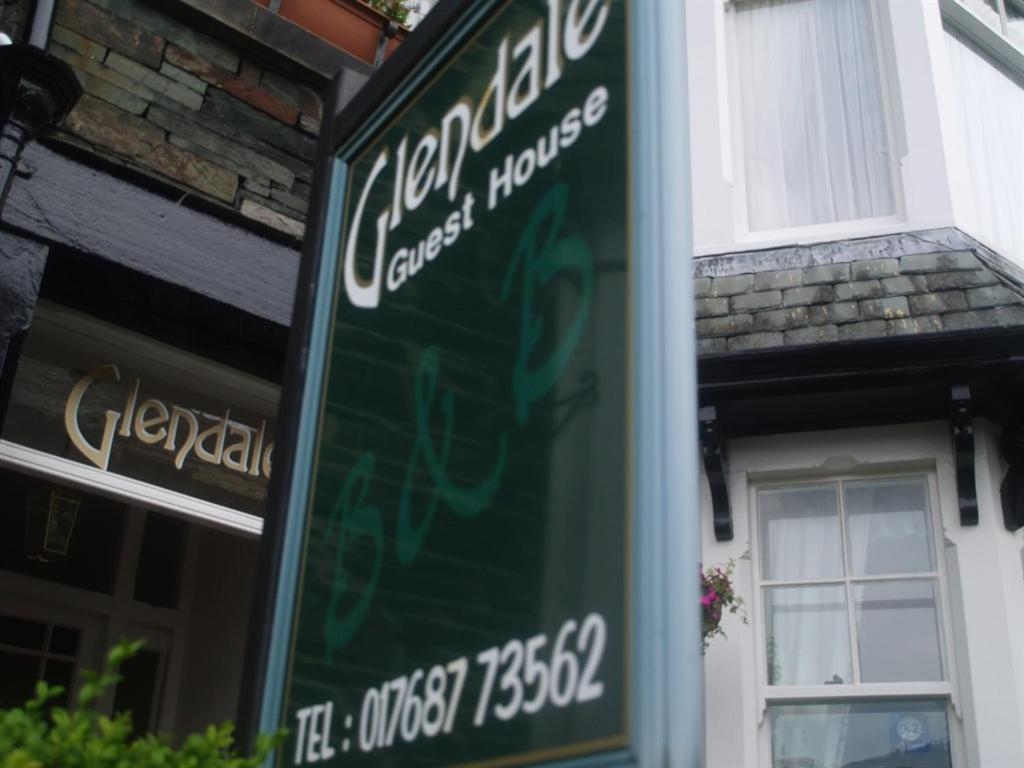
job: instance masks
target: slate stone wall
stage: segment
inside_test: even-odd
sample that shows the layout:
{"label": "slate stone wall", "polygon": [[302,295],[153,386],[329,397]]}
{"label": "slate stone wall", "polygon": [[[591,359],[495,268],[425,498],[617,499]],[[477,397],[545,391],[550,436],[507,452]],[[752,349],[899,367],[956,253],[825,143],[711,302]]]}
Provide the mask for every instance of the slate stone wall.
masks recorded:
{"label": "slate stone wall", "polygon": [[699,260],[694,284],[699,354],[703,355],[812,344],[823,344],[893,336],[1024,325],[1024,293],[1016,268],[980,246],[968,248],[963,236],[957,233],[959,249],[933,250],[936,244],[925,240],[916,252],[881,239],[870,248],[833,243],[820,246],[816,256],[813,246],[803,248],[803,265],[771,269],[792,257],[791,249],[774,263],[770,253],[761,252],[744,260],[733,254]]}
{"label": "slate stone wall", "polygon": [[57,136],[182,187],[183,194],[198,194],[299,239],[303,235],[321,107],[320,95],[238,50],[138,0],[59,0],[50,51],[73,66],[86,92]]}

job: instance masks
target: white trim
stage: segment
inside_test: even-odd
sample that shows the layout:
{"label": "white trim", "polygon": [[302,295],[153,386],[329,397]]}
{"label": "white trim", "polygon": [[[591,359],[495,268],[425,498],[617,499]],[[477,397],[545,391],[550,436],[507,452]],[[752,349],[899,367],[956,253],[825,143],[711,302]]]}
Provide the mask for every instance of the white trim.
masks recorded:
{"label": "white trim", "polygon": [[149,508],[159,510],[203,524],[235,531],[251,537],[257,537],[262,533],[263,521],[260,517],[208,502],[119,474],[103,471],[87,465],[4,440],[0,440],[0,465],[37,476],[58,481]]}
{"label": "white trim", "polygon": [[[1007,38],[987,25],[971,11],[956,0],[939,0],[943,21],[1000,64],[1016,75],[1018,79],[1024,78],[1024,53]],[[1006,25],[1004,8],[1000,2],[999,11],[1003,25]]]}
{"label": "white trim", "polygon": [[939,698],[951,700],[951,683],[934,681],[919,683],[870,683],[851,685],[831,685],[826,688],[819,686],[798,686],[770,687],[766,698],[768,703],[801,701],[811,703],[871,698],[876,699]]}

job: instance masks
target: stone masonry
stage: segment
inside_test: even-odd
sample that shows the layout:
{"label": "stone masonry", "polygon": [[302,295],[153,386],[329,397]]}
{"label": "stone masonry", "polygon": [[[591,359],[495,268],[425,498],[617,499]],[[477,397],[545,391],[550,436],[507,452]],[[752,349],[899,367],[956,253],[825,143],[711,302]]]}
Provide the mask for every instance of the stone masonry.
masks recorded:
{"label": "stone masonry", "polygon": [[259,62],[138,0],[60,0],[49,50],[73,67],[86,93],[66,120],[58,138],[159,177],[181,188],[183,194],[196,194],[239,211],[242,215],[300,239],[303,235],[317,133],[321,122],[321,103],[317,92],[263,66]]}
{"label": "stone masonry", "polygon": [[750,272],[731,257],[729,274],[706,276],[697,271],[694,284],[699,354],[705,355],[758,349],[861,340],[883,337],[1024,325],[1024,292],[1013,267],[979,248],[971,249],[912,252],[888,251],[892,255],[812,264],[768,270],[771,259],[749,260]]}

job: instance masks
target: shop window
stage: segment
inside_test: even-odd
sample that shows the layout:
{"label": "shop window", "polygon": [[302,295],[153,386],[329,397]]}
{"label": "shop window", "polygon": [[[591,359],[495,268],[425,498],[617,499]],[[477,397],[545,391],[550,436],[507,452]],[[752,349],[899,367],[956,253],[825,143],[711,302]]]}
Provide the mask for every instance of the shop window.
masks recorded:
{"label": "shop window", "polygon": [[[0,469],[0,523],[4,532],[0,539],[0,569],[103,594],[114,594],[126,520],[126,507],[121,503],[92,494],[78,493],[81,499],[66,541],[67,549],[65,555],[38,557],[40,543],[27,540],[30,533],[28,522],[30,499],[52,488],[52,483]],[[45,527],[33,527],[32,534],[40,536]]]}
{"label": "shop window", "polygon": [[759,589],[762,614],[763,660],[774,768],[843,768],[847,766],[890,765],[905,768],[951,768],[947,708],[952,695],[941,571],[935,540],[931,483],[927,475],[877,478],[848,478],[802,484],[763,486],[756,489]]}
{"label": "shop window", "polygon": [[0,615],[0,710],[22,705],[34,695],[35,685],[38,680],[43,680],[52,685],[62,687],[65,691],[51,703],[57,706],[66,706],[72,686],[80,642],[80,628],[33,620],[11,615]]}
{"label": "shop window", "polygon": [[875,3],[862,0],[734,0],[730,5],[734,43],[736,126],[747,226],[750,231],[775,230],[836,222],[896,216],[897,195],[878,28]]}
{"label": "shop window", "polygon": [[125,661],[120,670],[121,679],[116,688],[113,708],[113,712],[130,712],[133,732],[137,737],[154,728],[157,721],[162,688],[162,676],[163,656],[160,651],[143,647],[135,656]]}
{"label": "shop window", "polygon": [[179,594],[189,525],[180,519],[150,511],[147,515],[142,538],[134,587],[133,600],[164,608],[177,608],[179,600]]}

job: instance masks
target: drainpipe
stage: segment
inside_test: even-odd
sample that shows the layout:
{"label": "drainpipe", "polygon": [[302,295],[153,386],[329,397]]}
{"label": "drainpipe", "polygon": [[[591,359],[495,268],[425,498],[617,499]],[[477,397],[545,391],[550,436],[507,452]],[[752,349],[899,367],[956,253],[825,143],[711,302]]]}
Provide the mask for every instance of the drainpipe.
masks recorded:
{"label": "drainpipe", "polygon": [[388,42],[392,38],[398,33],[399,29],[398,23],[394,21],[389,21],[382,27],[377,47],[373,67],[374,69],[378,69],[383,63]]}
{"label": "drainpipe", "polygon": [[40,49],[45,50],[48,44],[53,23],[55,0],[36,0],[30,29],[27,40],[28,44]]}

